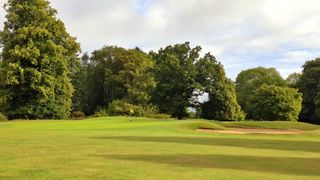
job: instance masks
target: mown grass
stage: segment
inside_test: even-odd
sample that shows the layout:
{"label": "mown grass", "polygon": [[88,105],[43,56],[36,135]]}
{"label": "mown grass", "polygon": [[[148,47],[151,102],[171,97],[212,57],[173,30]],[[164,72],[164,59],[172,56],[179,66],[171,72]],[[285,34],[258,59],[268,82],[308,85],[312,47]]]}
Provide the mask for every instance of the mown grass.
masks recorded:
{"label": "mown grass", "polygon": [[[240,127],[231,123],[222,123],[199,120],[176,121],[171,119],[163,120],[140,118],[114,117],[108,117],[73,121],[20,121],[4,123],[0,123],[0,179],[320,179],[320,139],[319,126],[274,122],[267,127],[277,127],[276,123],[283,129],[297,128],[306,130],[306,134],[296,135],[234,135],[203,133],[197,132],[194,129],[201,128],[225,129],[226,127]],[[266,128],[265,124],[260,126]]]}
{"label": "mown grass", "polygon": [[308,130],[315,130],[320,128],[318,127],[320,126],[311,124],[299,122],[279,121],[245,121],[241,122],[227,122],[219,123],[220,125],[231,128],[261,128],[280,129],[289,129]]}

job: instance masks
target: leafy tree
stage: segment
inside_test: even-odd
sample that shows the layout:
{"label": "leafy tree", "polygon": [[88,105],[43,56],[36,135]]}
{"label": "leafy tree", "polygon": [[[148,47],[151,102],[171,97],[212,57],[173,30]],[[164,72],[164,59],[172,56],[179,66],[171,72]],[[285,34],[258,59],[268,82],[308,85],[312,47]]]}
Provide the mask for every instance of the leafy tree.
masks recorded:
{"label": "leafy tree", "polygon": [[238,102],[247,115],[247,118],[252,118],[252,114],[248,111],[248,106],[250,106],[248,99],[252,95],[254,91],[260,88],[261,86],[266,85],[287,86],[286,82],[277,71],[275,68],[268,68],[259,67],[251,69],[250,69],[243,71],[237,76],[236,81],[236,88],[237,98]]}
{"label": "leafy tree", "polygon": [[71,37],[66,31],[63,22],[56,17],[57,11],[49,6],[49,2],[45,0],[34,0],[30,1],[14,0],[9,0],[5,6],[5,9],[7,13],[4,28],[0,35],[0,42],[3,49],[2,55],[3,63],[1,71],[1,79],[3,87],[3,96],[7,97],[7,113],[10,119],[17,118],[37,119],[54,118],[63,118],[68,116],[71,108],[71,99],[73,91],[69,75],[69,60],[74,58],[79,50],[79,44],[77,44],[75,38]]}
{"label": "leafy tree", "polygon": [[263,120],[272,121],[276,120],[293,121],[297,121],[300,113],[301,112],[302,94],[296,89],[285,87],[280,87],[272,85],[264,85],[258,89],[254,91],[253,96],[250,97],[248,101],[250,102],[248,109],[251,114],[253,119],[258,120]]}
{"label": "leafy tree", "polygon": [[[240,120],[244,117],[236,100],[234,85],[231,81],[227,79],[222,65],[209,53],[201,57],[200,55],[201,47],[198,46],[194,48],[190,47],[189,42],[182,44],[177,44],[173,46],[168,46],[164,49],[160,49],[158,53],[151,53],[155,61],[154,73],[156,78],[157,86],[153,94],[153,103],[159,107],[160,112],[170,114],[180,119],[187,116],[187,108],[192,107],[202,111],[202,117],[209,119],[224,120]],[[206,93],[209,94],[209,101],[202,103],[197,100]]]}
{"label": "leafy tree", "polygon": [[126,49],[118,47],[109,46],[93,52],[92,55],[91,60],[94,65],[93,70],[92,79],[93,86],[91,90],[96,94],[91,102],[94,102],[95,108],[98,106],[106,106],[114,100],[125,100],[129,103],[136,105],[146,105],[149,103],[151,90],[155,85],[154,79],[150,70],[153,66],[153,62],[147,54],[138,49]]}
{"label": "leafy tree", "polygon": [[306,62],[304,66],[303,67],[304,69],[300,80],[298,84],[299,91],[304,94],[303,95],[303,101],[302,112],[300,118],[301,121],[308,122],[316,123],[320,124],[320,58],[310,61]]}
{"label": "leafy tree", "polygon": [[158,106],[160,112],[169,114],[180,119],[187,116],[187,108],[192,106],[191,100],[194,95],[195,90],[201,88],[200,84],[196,81],[197,75],[197,70],[195,64],[199,59],[199,53],[202,49],[199,47],[191,48],[189,43],[185,43],[183,44],[177,44],[173,46],[170,45],[163,49],[162,48],[156,53],[151,51],[151,54],[155,62],[154,73],[157,85],[153,93],[152,100],[153,103]]}
{"label": "leafy tree", "polygon": [[296,88],[298,88],[298,84],[301,78],[302,74],[300,73],[294,73],[290,74],[287,78],[286,81],[289,87]]}
{"label": "leafy tree", "polygon": [[216,61],[215,57],[210,54],[206,54],[204,57],[199,60],[196,64],[198,71],[198,81],[202,86],[201,91],[209,94],[209,98],[207,102],[204,102],[201,106],[201,117],[206,119],[223,120],[242,120],[245,118],[243,113],[240,107],[237,102],[235,88],[234,83],[226,77],[224,69],[222,65]]}
{"label": "leafy tree", "polygon": [[75,112],[79,111],[84,112],[88,112],[88,103],[87,105],[88,99],[88,81],[89,57],[87,53],[84,53],[81,59],[75,58],[70,64],[72,84],[74,88],[75,91],[72,98],[72,111]]}

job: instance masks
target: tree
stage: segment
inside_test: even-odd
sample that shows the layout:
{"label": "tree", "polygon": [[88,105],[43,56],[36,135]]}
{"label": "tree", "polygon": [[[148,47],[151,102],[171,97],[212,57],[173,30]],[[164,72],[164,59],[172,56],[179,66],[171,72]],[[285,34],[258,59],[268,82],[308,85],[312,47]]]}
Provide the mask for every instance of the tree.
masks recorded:
{"label": "tree", "polygon": [[5,7],[7,13],[4,28],[0,35],[0,41],[3,48],[2,56],[3,64],[1,71],[3,88],[3,92],[2,96],[8,97],[6,102],[8,107],[6,110],[10,119],[17,118],[37,119],[58,118],[64,118],[68,116],[71,109],[71,100],[73,89],[69,75],[69,61],[75,57],[80,48],[76,40],[67,33],[65,28],[63,22],[56,17],[57,11],[49,6],[49,2],[45,0],[35,0],[29,1],[13,0],[9,0]]}
{"label": "tree", "polygon": [[277,120],[292,121],[297,121],[300,113],[301,112],[302,94],[296,89],[285,87],[280,87],[272,85],[268,86],[269,85],[264,85],[258,89],[254,91],[253,96],[250,97],[248,101],[250,102],[248,109],[254,120],[262,120],[273,121]]}
{"label": "tree", "polygon": [[277,71],[275,68],[268,68],[259,67],[251,69],[250,69],[240,72],[236,79],[236,88],[237,98],[238,102],[247,115],[247,118],[252,118],[252,114],[248,111],[248,106],[250,106],[249,101],[247,101],[253,93],[253,91],[259,89],[261,86],[266,85],[287,86],[286,82]]}
{"label": "tree", "polygon": [[[155,65],[154,72],[157,84],[157,86],[152,97],[153,103],[158,106],[160,112],[169,114],[180,119],[187,116],[187,108],[192,107],[202,111],[201,115],[203,118],[219,120],[239,120],[244,118],[239,106],[236,101],[234,85],[231,81],[227,79],[222,65],[216,61],[215,57],[208,53],[201,57],[200,55],[201,49],[200,45],[194,48],[190,47],[189,42],[182,44],[178,44],[161,49],[156,53],[151,53],[155,61]],[[209,94],[209,101],[204,103],[197,100],[205,94]]]}
{"label": "tree", "polygon": [[163,49],[162,48],[156,53],[151,51],[151,54],[155,62],[154,70],[154,74],[157,85],[153,93],[152,98],[153,103],[158,106],[160,112],[169,114],[180,119],[187,116],[187,108],[192,107],[191,99],[193,98],[195,90],[201,88],[200,84],[196,80],[197,74],[197,70],[195,64],[199,59],[199,52],[201,51],[201,47],[191,48],[189,42],[182,44],[177,44],[173,46],[170,45]]}
{"label": "tree", "polygon": [[306,122],[316,123],[320,124],[320,58],[310,61],[306,62],[304,66],[303,67],[303,72],[300,80],[298,83],[298,87],[300,92],[303,93],[303,101],[302,112],[300,118],[301,121]]}
{"label": "tree", "polygon": [[129,103],[136,105],[146,105],[149,103],[151,90],[155,85],[154,79],[151,72],[153,62],[147,54],[138,49],[127,49],[111,46],[106,46],[99,50],[93,52],[92,55],[91,60],[94,65],[92,79],[93,85],[92,89],[96,95],[93,100],[96,108],[98,106],[106,106],[114,100],[125,100]]}
{"label": "tree", "polygon": [[289,87],[296,88],[298,88],[298,84],[301,78],[302,74],[300,73],[294,73],[290,74],[287,78],[286,81]]}
{"label": "tree", "polygon": [[74,112],[78,111],[85,112],[88,116],[88,91],[89,93],[88,85],[89,61],[89,57],[87,53],[84,53],[81,59],[76,58],[70,63],[71,75],[72,84],[74,88],[74,93],[72,99],[72,111]]}
{"label": "tree", "polygon": [[245,116],[237,102],[235,88],[234,83],[226,77],[224,69],[222,65],[216,61],[215,57],[208,53],[196,63],[198,74],[198,81],[202,86],[201,91],[209,94],[209,99],[200,106],[201,112],[201,117],[206,119],[223,120],[244,120]]}

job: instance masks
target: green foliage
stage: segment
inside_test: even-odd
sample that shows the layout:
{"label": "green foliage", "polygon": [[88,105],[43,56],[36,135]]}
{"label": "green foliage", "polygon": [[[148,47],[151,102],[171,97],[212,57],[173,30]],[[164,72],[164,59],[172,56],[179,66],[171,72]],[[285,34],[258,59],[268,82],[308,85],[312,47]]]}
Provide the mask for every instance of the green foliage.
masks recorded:
{"label": "green foliage", "polygon": [[297,121],[300,113],[301,112],[302,94],[296,89],[285,87],[280,87],[272,85],[268,86],[264,85],[252,93],[254,94],[248,99],[249,105],[247,110],[252,114],[252,118],[256,120],[262,120],[273,121],[277,120],[292,121]]}
{"label": "green foliage", "polygon": [[172,116],[168,114],[154,113],[150,113],[148,112],[144,114],[144,117],[158,119],[170,119],[171,117]]}
{"label": "green foliage", "polygon": [[75,91],[74,92],[72,99],[72,110],[75,111],[81,111],[86,113],[84,114],[90,114],[88,98],[89,100],[90,93],[89,82],[89,75],[91,67],[88,66],[92,66],[87,62],[89,61],[89,57],[87,53],[84,53],[80,60],[77,58],[73,59],[70,64],[71,74],[71,81]]}
{"label": "green foliage", "polygon": [[0,122],[7,122],[8,120],[6,116],[2,113],[0,111]]}
{"label": "green foliage", "polygon": [[306,62],[304,66],[303,67],[304,69],[300,80],[298,83],[298,87],[300,92],[303,93],[303,101],[302,112],[300,117],[301,121],[308,122],[316,123],[320,124],[320,58],[310,61]]}
{"label": "green foliage", "polygon": [[235,88],[234,84],[231,80],[227,79],[225,72],[222,65],[216,61],[215,57],[209,54],[207,54],[197,62],[196,65],[199,72],[198,80],[202,85],[201,91],[207,92],[209,95],[209,100],[201,105],[201,117],[206,119],[219,120],[235,120],[237,121],[244,120],[245,116],[237,102]]}
{"label": "green foliage", "polygon": [[82,119],[86,117],[84,113],[80,111],[74,111],[76,112],[72,112],[70,115],[70,118],[75,119]]}
{"label": "green foliage", "polygon": [[[216,61],[215,57],[209,53],[202,57],[200,55],[201,47],[191,48],[189,42],[182,44],[178,44],[161,49],[156,53],[152,52],[151,54],[155,61],[155,65],[154,72],[157,84],[157,86],[152,96],[153,103],[157,105],[161,113],[166,113],[178,118],[188,117],[187,108],[192,107],[203,110],[203,118],[223,120],[234,120],[243,119],[243,115],[236,101],[234,86],[226,77],[222,65]],[[197,99],[205,93],[209,93],[210,101],[202,105]],[[218,98],[219,100],[219,104],[214,104]]]}
{"label": "green foliage", "polygon": [[108,109],[104,107],[98,107],[94,114],[95,117],[104,117],[109,116],[108,111]]}
{"label": "green foliage", "polygon": [[173,115],[173,117],[177,117],[180,119],[188,115],[187,108],[191,106],[191,102],[190,101],[193,96],[194,90],[200,88],[200,84],[196,82],[197,72],[196,66],[194,64],[199,58],[200,47],[191,48],[188,42],[183,44],[177,44],[173,46],[168,46],[164,49],[160,49],[157,53],[152,52],[151,54],[155,61],[154,72],[155,77],[157,86],[153,93],[152,100],[153,103],[158,106],[160,113],[164,113]]}
{"label": "green foliage", "polygon": [[89,91],[91,92],[89,98],[89,103],[93,110],[94,109],[99,106],[105,107],[114,100],[120,99],[126,101],[131,104],[140,105],[146,105],[150,99],[150,93],[155,84],[153,77],[150,70],[153,66],[153,62],[150,57],[139,49],[129,49],[129,50],[122,48],[109,46],[93,52],[91,59],[93,66],[89,66],[93,73],[88,75],[89,77]]}
{"label": "green foliage", "polygon": [[286,81],[289,87],[296,88],[298,88],[298,84],[301,78],[302,74],[300,73],[294,73],[290,74],[287,78]]}
{"label": "green foliage", "polygon": [[258,67],[256,68],[250,69],[243,71],[237,76],[236,81],[236,90],[238,103],[239,103],[241,107],[245,112],[247,116],[247,118],[252,118],[252,114],[251,113],[248,109],[250,105],[248,100],[255,90],[259,89],[261,86],[266,85],[287,86],[286,82],[277,71],[275,68],[268,68]]}
{"label": "green foliage", "polygon": [[0,35],[0,42],[3,49],[2,55],[3,63],[0,71],[2,87],[1,96],[5,97],[7,114],[10,119],[16,118],[37,119],[54,119],[68,117],[71,107],[71,100],[73,89],[69,76],[69,60],[75,58],[76,54],[79,50],[79,44],[76,43],[75,39],[67,33],[63,23],[56,16],[56,10],[50,7],[48,1],[44,0],[23,1],[17,0],[9,0],[5,6],[7,20],[4,25],[4,28]]}
{"label": "green foliage", "polygon": [[121,100],[115,100],[109,104],[108,109],[108,114],[112,116],[133,116],[140,117],[144,116],[144,111],[143,107],[131,104],[125,101]]}

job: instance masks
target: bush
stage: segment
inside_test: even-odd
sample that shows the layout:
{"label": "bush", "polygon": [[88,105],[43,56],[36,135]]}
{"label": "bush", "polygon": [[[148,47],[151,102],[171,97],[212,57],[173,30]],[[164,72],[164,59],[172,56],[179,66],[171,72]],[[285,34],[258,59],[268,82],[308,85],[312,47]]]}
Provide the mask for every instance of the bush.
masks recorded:
{"label": "bush", "polygon": [[0,122],[7,122],[8,120],[6,116],[4,114],[0,113]]}
{"label": "bush", "polygon": [[293,121],[297,121],[298,118],[301,111],[302,105],[302,94],[296,89],[285,87],[280,87],[272,85],[269,86],[265,85],[254,91],[253,96],[250,96],[248,104],[248,109],[250,114],[252,114],[252,118],[256,120],[260,120],[273,121],[278,120]]}
{"label": "bush", "polygon": [[94,114],[95,117],[104,117],[109,115],[107,111],[107,108],[103,107],[99,107],[99,109],[98,107]]}
{"label": "bush", "polygon": [[125,101],[121,100],[115,100],[109,104],[109,106],[108,111],[109,115],[114,116],[133,116],[140,117],[144,116],[145,113],[143,107],[131,104]]}
{"label": "bush", "polygon": [[147,113],[146,112],[145,117],[149,118],[162,119],[167,119],[171,118],[171,115],[167,114],[163,114],[151,113]]}
{"label": "bush", "polygon": [[79,111],[74,111],[76,112],[72,112],[70,115],[70,118],[75,119],[81,119],[86,117],[86,116],[83,112]]}

